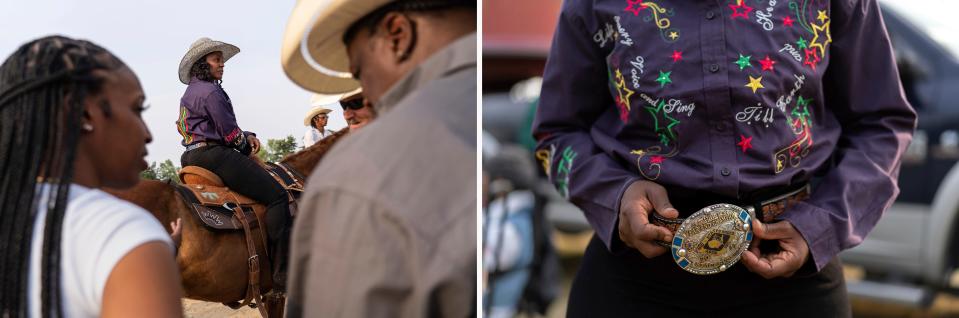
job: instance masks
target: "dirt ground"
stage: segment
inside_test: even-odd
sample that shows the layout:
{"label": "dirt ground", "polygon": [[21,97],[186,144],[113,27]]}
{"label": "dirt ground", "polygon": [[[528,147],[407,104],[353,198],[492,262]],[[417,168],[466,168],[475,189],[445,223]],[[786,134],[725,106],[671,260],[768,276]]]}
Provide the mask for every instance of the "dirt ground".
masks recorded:
{"label": "dirt ground", "polygon": [[256,318],[260,317],[259,311],[257,309],[246,307],[236,310],[234,310],[222,304],[187,299],[183,299],[184,312],[186,317],[204,318],[209,317],[251,318]]}

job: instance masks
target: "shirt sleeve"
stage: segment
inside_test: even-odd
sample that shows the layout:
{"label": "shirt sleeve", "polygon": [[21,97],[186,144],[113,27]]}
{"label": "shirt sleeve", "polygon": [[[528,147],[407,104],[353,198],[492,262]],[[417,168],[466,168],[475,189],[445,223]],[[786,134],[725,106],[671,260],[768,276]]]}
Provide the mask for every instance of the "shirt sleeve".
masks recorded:
{"label": "shirt sleeve", "polygon": [[218,91],[212,91],[204,100],[207,112],[210,116],[216,130],[217,134],[223,138],[223,142],[228,146],[239,150],[245,154],[248,154],[251,147],[247,144],[246,133],[238,127],[232,105],[225,95]]}
{"label": "shirt sleeve", "polygon": [[119,261],[134,249],[149,242],[160,241],[170,246],[171,255],[174,248],[172,240],[163,227],[151,214],[139,207],[111,196],[98,190],[91,190],[91,194],[71,203],[74,208],[67,220],[70,224],[69,237],[77,238],[69,246],[70,263],[75,264],[76,277],[82,289],[92,298],[77,297],[81,299],[86,299],[97,308],[102,304],[103,291],[108,278]]}
{"label": "shirt sleeve", "polygon": [[320,191],[313,189],[305,194],[292,237],[290,276],[298,278],[289,282],[288,316],[345,317],[419,317],[424,316],[461,317],[470,314],[475,295],[476,251],[463,246],[475,246],[476,234],[475,219],[460,218],[448,227],[441,239],[427,239],[419,235],[420,231],[395,212],[367,198],[336,190]]}
{"label": "shirt sleeve", "polygon": [[581,209],[601,240],[612,250],[619,245],[619,239],[615,234],[621,197],[628,186],[640,178],[637,173],[631,172],[597,147],[589,132],[594,122],[613,102],[606,86],[607,73],[605,63],[605,53],[587,32],[598,28],[589,26],[576,12],[591,12],[591,1],[564,1],[545,70],[541,98],[533,124],[533,133],[537,143],[537,157],[543,162],[551,181],[564,196]]}
{"label": "shirt sleeve", "polygon": [[783,217],[794,225],[808,243],[816,268],[820,269],[841,251],[859,245],[899,193],[897,182],[901,157],[910,141],[916,124],[916,114],[904,96],[891,46],[876,0],[845,0],[832,3],[832,45],[829,52],[830,62],[823,79],[825,103],[836,115],[842,130],[833,155],[833,163],[808,200],[787,211]]}

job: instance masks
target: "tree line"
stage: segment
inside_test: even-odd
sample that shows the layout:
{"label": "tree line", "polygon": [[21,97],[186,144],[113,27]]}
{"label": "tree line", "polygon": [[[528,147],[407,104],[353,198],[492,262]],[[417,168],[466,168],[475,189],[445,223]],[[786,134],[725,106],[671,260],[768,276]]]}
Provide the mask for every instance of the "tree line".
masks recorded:
{"label": "tree line", "polygon": [[[287,137],[279,139],[269,139],[262,143],[262,148],[257,155],[260,159],[266,162],[278,162],[288,155],[302,149],[299,145],[298,147],[295,136],[289,135]],[[140,174],[141,178],[145,179],[160,180],[172,180],[175,182],[179,182],[177,174],[181,167],[176,165],[169,159],[159,163],[153,161],[149,167]]]}

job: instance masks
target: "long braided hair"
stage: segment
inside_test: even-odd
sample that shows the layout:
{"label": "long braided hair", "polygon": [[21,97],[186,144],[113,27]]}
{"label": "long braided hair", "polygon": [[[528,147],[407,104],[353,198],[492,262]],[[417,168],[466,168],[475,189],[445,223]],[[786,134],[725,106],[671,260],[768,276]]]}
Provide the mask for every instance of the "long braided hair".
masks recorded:
{"label": "long braided hair", "polygon": [[[60,249],[62,226],[69,187],[73,178],[73,164],[81,131],[81,125],[86,97],[100,93],[104,79],[94,74],[95,70],[112,70],[125,66],[122,62],[106,50],[91,42],[58,36],[47,36],[22,45],[0,65],[0,221],[0,317],[27,317],[28,275],[30,266],[31,244],[35,221],[41,207],[46,211],[41,251],[42,262],[39,266],[42,316],[63,316],[60,292]],[[46,206],[39,207],[41,187],[46,188]]]}

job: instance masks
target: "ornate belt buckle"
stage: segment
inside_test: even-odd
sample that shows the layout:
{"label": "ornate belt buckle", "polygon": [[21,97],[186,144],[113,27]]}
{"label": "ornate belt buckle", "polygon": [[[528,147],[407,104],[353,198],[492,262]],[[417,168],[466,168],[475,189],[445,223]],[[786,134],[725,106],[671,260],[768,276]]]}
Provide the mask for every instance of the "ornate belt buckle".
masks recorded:
{"label": "ornate belt buckle", "polygon": [[676,231],[671,243],[670,250],[675,263],[681,268],[689,272],[700,275],[708,275],[725,271],[737,262],[750,244],[753,237],[751,221],[754,216],[751,211],[735,205],[722,203],[709,206],[698,211],[685,220]]}

